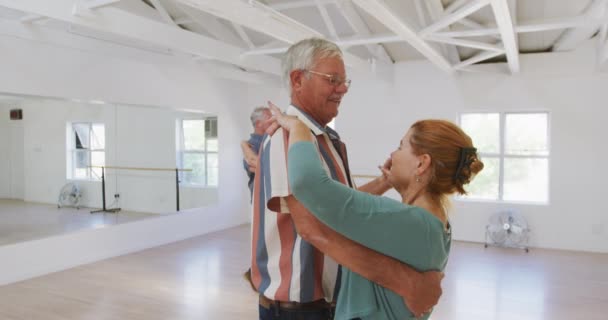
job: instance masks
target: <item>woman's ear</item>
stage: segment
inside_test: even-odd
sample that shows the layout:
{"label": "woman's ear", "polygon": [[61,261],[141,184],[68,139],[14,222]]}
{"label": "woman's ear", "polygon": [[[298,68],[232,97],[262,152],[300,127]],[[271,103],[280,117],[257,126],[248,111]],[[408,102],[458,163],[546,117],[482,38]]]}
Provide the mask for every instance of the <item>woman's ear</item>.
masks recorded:
{"label": "woman's ear", "polygon": [[417,175],[421,175],[425,173],[430,167],[431,163],[431,156],[428,154],[423,154],[418,156],[419,164],[418,162],[417,171]]}

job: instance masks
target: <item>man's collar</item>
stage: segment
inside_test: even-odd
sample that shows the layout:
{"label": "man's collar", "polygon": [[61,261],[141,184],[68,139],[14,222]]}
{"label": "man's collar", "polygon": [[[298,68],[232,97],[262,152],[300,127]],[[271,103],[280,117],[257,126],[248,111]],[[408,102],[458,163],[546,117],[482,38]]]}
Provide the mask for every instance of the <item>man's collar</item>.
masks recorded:
{"label": "man's collar", "polygon": [[299,119],[316,135],[320,135],[326,132],[331,138],[335,138],[339,139],[339,136],[336,131],[327,126],[323,127],[308,114],[295,105],[291,104],[287,109],[286,114],[295,116]]}

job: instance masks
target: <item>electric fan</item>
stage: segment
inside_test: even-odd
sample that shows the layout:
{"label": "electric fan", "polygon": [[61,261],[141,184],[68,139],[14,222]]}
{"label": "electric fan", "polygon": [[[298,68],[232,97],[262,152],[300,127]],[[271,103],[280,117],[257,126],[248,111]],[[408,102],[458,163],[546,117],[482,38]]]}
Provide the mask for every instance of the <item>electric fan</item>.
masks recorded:
{"label": "electric fan", "polygon": [[512,210],[507,210],[503,211],[497,212],[490,217],[488,225],[486,227],[486,238],[485,245],[486,249],[490,245],[502,247],[520,248],[528,252],[529,248],[527,247],[529,230],[527,222],[522,215]]}
{"label": "electric fan", "polygon": [[68,183],[62,187],[58,199],[58,208],[65,207],[76,207],[78,210],[80,207],[81,191],[78,185],[74,183]]}

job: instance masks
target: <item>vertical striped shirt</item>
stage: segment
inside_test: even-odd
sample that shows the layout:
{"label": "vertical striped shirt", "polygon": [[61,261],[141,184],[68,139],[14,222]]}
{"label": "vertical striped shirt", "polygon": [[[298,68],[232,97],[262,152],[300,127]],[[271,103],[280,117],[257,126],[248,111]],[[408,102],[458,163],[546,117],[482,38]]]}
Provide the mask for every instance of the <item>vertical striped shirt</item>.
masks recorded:
{"label": "vertical striped shirt", "polygon": [[[291,194],[288,182],[287,162],[288,148],[288,132],[280,128],[271,136],[265,136],[259,151],[259,164],[256,170],[253,193],[252,246],[252,281],[259,292],[270,299],[281,301],[309,302],[325,298],[328,301],[333,301],[338,288],[339,268],[335,261],[318,250],[298,235],[285,199]],[[343,160],[334,143],[342,145],[336,132],[328,127],[323,128],[306,113],[292,105],[287,110],[287,114],[296,116],[309,127],[316,137],[316,146],[325,169],[332,178],[348,185],[350,180]]]}

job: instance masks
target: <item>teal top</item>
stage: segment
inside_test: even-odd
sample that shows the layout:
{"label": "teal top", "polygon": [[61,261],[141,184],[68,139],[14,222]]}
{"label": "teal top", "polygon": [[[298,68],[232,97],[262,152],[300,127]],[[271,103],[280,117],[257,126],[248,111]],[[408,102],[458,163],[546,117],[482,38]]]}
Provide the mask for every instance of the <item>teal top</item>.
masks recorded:
{"label": "teal top", "polygon": [[[290,147],[288,157],[289,181],[292,193],[308,210],[329,227],[352,240],[381,253],[399,260],[420,271],[443,270],[446,265],[451,243],[451,233],[445,230],[442,222],[424,208],[407,205],[387,197],[373,195],[352,189],[330,178],[322,167],[317,151],[311,142],[297,142]],[[378,320],[387,319],[415,319],[398,294],[366,279],[344,267],[341,280],[341,286],[336,309],[336,320],[357,318]],[[427,319],[430,314],[426,315],[420,319]]]}

